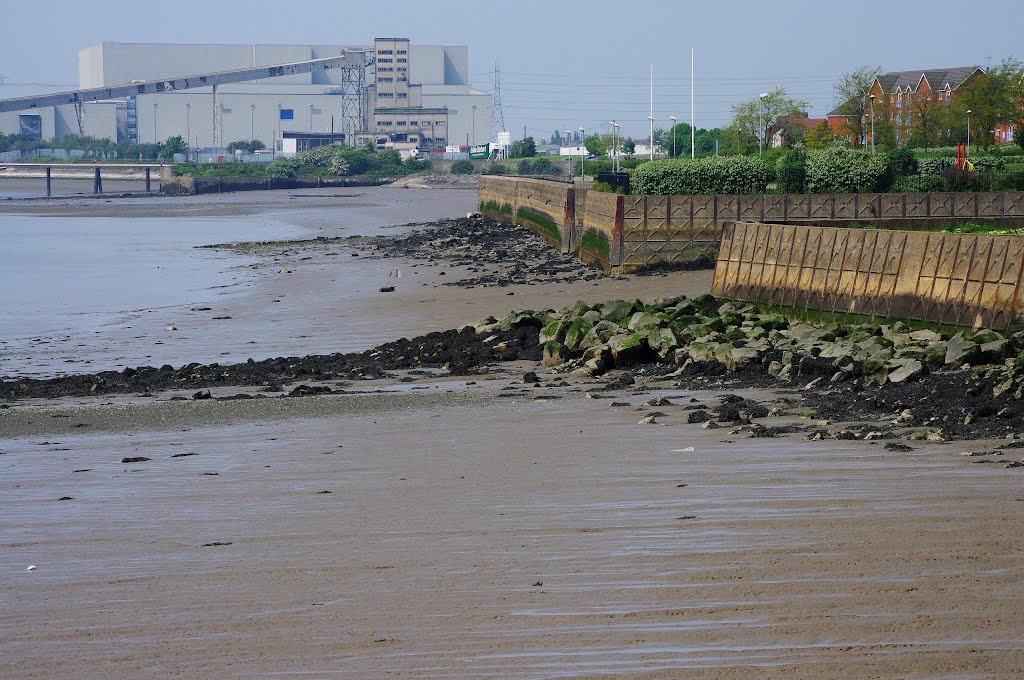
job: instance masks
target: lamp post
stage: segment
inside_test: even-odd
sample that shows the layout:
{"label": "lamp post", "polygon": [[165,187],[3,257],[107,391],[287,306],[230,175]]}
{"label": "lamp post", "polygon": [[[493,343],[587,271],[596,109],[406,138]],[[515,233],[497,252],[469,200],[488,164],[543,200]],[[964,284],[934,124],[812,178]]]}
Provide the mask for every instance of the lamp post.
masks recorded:
{"label": "lamp post", "polygon": [[614,147],[616,155],[615,156],[615,166],[616,172],[620,172],[621,169],[620,164],[620,155],[617,150],[618,146],[621,142],[621,134],[617,133],[621,126],[618,123],[613,121],[614,125],[614,138],[615,142]]}
{"label": "lamp post", "polygon": [[153,121],[154,139],[154,143],[158,143],[157,128],[157,119],[158,103],[154,101],[153,106]]}
{"label": "lamp post", "polygon": [[254,129],[254,125],[255,105],[253,102],[250,106],[251,111],[250,124],[250,141],[255,140]]}
{"label": "lamp post", "polygon": [[759,131],[758,135],[759,139],[759,159],[763,158],[763,150],[765,143],[765,134],[763,120],[763,114],[764,100],[768,97],[768,93],[764,92],[759,95],[758,109],[759,117]]}
{"label": "lamp post", "polygon": [[579,129],[582,148],[581,159],[581,183],[584,182],[584,169],[586,156],[585,139],[585,129],[581,126]]}
{"label": "lamp post", "polygon": [[870,97],[870,112],[871,150],[872,154],[876,153],[875,152],[875,145],[874,120],[873,105],[877,95],[871,94]]}
{"label": "lamp post", "polygon": [[614,172],[618,172],[618,155],[614,152],[618,146],[615,142],[618,140],[618,123],[609,120],[607,124],[611,126],[611,167]]}
{"label": "lamp post", "polygon": [[649,154],[650,160],[654,160],[654,141],[653,137],[654,125],[654,119],[653,115],[648,117],[650,125],[649,142]]}
{"label": "lamp post", "polygon": [[672,122],[672,156],[675,157],[677,153],[676,148],[676,125],[678,120],[676,116],[671,116],[669,117]]}
{"label": "lamp post", "polygon": [[191,104],[187,102],[186,105],[186,132],[187,130],[186,139],[186,146],[190,143],[191,138],[190,127],[190,114]]}
{"label": "lamp post", "polygon": [[967,137],[966,156],[969,157],[970,147],[970,131],[971,133],[970,124],[970,117],[972,113],[971,108],[966,111],[967,115]]}
{"label": "lamp post", "polygon": [[[471,108],[472,108],[472,144],[476,145],[475,129],[476,115],[477,105],[473,104]],[[471,154],[471,148],[470,151]]]}

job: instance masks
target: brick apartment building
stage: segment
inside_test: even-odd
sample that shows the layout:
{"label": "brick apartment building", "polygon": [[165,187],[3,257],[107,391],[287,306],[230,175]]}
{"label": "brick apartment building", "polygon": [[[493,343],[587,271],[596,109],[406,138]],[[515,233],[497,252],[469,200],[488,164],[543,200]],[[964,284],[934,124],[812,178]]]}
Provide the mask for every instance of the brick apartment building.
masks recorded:
{"label": "brick apartment building", "polygon": [[[915,119],[923,108],[929,105],[949,106],[955,99],[959,90],[974,79],[986,77],[983,69],[977,66],[965,66],[952,68],[890,72],[877,76],[864,100],[865,115],[862,120],[864,133],[861,143],[870,144],[872,108],[876,127],[880,121],[889,120],[895,132],[896,145],[906,145],[914,129]],[[830,128],[837,134],[851,136],[851,142],[856,142],[848,124],[848,116],[838,108],[827,114]],[[996,142],[1012,141],[1013,136],[1012,129],[1000,127],[995,130]],[[873,104],[870,99],[872,94],[874,98]]]}

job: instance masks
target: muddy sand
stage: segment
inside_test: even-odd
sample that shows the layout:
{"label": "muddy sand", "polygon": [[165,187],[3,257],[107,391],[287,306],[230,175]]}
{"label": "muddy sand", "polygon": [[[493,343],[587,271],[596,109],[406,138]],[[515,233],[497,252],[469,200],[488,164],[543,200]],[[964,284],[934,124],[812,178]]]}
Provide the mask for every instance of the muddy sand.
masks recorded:
{"label": "muddy sand", "polygon": [[[456,265],[405,234],[404,261],[386,259],[388,241],[353,240],[345,254],[406,271],[395,293],[373,296],[375,318],[411,330],[412,343],[334,357],[364,375],[315,375],[316,357],[238,365],[254,379],[218,381],[209,364],[171,367],[187,381],[123,389],[45,392],[0,408],[0,572],[5,575],[0,604],[0,677],[309,677],[594,678],[903,677],[1012,678],[1024,674],[1022,569],[1024,476],[1003,464],[1022,457],[1015,440],[906,443],[895,430],[874,441],[847,440],[844,416],[870,418],[897,407],[876,401],[825,420],[813,419],[814,391],[754,388],[765,376],[670,376],[647,365],[594,378],[550,374],[530,360],[528,328],[487,343],[508,342],[513,352],[497,364],[475,344],[445,336],[440,348],[422,336],[517,307],[562,307],[575,301],[704,293],[710,272],[589,280],[586,269],[550,270],[546,283],[514,283],[515,268],[481,259]],[[329,271],[340,243],[248,244],[268,262],[257,272],[268,289],[281,284],[273,272],[296,260]],[[330,387],[332,393],[302,397],[301,385]],[[289,312],[308,322],[319,310],[299,307]],[[258,306],[259,285],[243,305]],[[928,399],[908,392],[897,400]]]}

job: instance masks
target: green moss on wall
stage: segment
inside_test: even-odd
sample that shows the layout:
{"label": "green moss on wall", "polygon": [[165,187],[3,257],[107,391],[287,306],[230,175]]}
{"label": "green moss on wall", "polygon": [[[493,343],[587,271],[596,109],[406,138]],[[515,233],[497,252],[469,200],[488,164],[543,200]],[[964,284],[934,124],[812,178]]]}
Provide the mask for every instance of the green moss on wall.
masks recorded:
{"label": "green moss on wall", "polygon": [[581,241],[581,247],[585,250],[600,255],[606,259],[610,259],[610,244],[607,238],[592,232],[587,231],[583,233]]}
{"label": "green moss on wall", "polygon": [[517,219],[535,226],[543,232],[551,237],[557,242],[561,243],[562,239],[562,234],[558,225],[551,219],[524,208],[519,208],[517,212]]}

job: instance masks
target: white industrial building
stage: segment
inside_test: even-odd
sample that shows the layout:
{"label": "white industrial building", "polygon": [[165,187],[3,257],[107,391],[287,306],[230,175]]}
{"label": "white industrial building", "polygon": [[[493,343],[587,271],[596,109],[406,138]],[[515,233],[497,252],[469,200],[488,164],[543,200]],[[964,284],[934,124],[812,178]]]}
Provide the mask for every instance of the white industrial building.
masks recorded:
{"label": "white industrial building", "polygon": [[[350,142],[394,136],[398,119],[402,121],[402,132],[427,150],[455,144],[488,142],[491,129],[492,101],[490,94],[472,88],[470,83],[468,46],[411,45],[407,39],[377,39],[373,46],[311,45],[100,43],[79,51],[79,87],[83,90],[265,66],[344,56],[349,67],[315,71],[240,83],[206,87],[163,91],[107,101],[90,101],[79,105],[67,104],[0,113],[0,130],[8,134],[31,131],[44,139],[78,133],[96,137],[147,143],[181,134],[193,148],[223,147],[233,141],[256,139],[280,150],[284,133],[343,133]],[[378,45],[389,46],[381,52],[393,52],[397,40],[407,53],[402,63],[405,91],[413,92],[410,100],[379,101],[382,88],[378,78],[395,78],[393,56],[378,57]]]}

